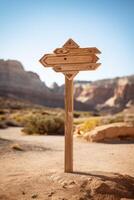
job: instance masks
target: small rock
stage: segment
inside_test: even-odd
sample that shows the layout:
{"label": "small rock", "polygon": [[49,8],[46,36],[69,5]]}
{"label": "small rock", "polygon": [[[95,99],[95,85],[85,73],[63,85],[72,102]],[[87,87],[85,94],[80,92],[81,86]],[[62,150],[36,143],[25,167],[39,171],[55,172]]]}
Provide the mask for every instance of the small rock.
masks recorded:
{"label": "small rock", "polygon": [[79,200],[85,200],[85,198],[84,197],[80,197]]}
{"label": "small rock", "polygon": [[36,194],[34,194],[30,197],[34,199],[38,197],[38,195]]}
{"label": "small rock", "polygon": [[14,144],[10,147],[13,149],[19,151],[23,151],[24,149],[18,144]]}
{"label": "small rock", "polygon": [[84,180],[80,186],[80,188],[85,188],[88,183],[88,180],[85,180],[85,182]]}
{"label": "small rock", "polygon": [[74,181],[71,181],[67,184],[72,185],[76,184],[77,183],[73,180]]}
{"label": "small rock", "polygon": [[22,193],[22,195],[25,195],[26,194],[23,190]]}
{"label": "small rock", "polygon": [[49,193],[48,196],[49,197],[50,197],[56,192],[52,191],[54,192]]}
{"label": "small rock", "polygon": [[65,181],[62,185],[63,188],[67,188],[67,183]]}

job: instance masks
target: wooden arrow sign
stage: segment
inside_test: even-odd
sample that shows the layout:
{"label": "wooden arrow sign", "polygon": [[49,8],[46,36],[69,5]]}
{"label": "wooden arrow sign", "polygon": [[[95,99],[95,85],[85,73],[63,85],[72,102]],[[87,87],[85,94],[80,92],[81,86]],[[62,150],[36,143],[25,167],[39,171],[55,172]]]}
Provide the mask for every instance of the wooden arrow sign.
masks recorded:
{"label": "wooden arrow sign", "polygon": [[61,65],[68,64],[70,67],[70,64],[78,64],[89,63],[93,63],[97,62],[98,58],[99,59],[95,54],[83,55],[69,55],[65,56],[60,55],[48,54],[49,55],[45,55],[42,60],[43,64],[48,67],[49,66]]}
{"label": "wooden arrow sign", "polygon": [[71,39],[70,39],[60,48],[55,49],[53,54],[45,54],[40,60],[41,64],[46,67],[51,67],[57,72],[62,72],[65,76],[65,128],[65,172],[73,172],[73,79],[79,71],[90,70],[94,70],[100,66],[100,63],[97,63],[97,62],[99,58],[95,55],[101,53],[96,47],[80,48],[78,44]]}
{"label": "wooden arrow sign", "polygon": [[96,47],[86,48],[74,48],[70,49],[65,47],[63,48],[58,48],[54,50],[54,53],[58,55],[58,54],[63,55],[61,54],[66,55],[84,55],[89,54],[87,55],[92,54],[100,54],[101,53]]}
{"label": "wooden arrow sign", "polygon": [[59,72],[67,72],[71,71],[69,72],[76,71],[82,71],[93,70],[97,69],[100,65],[100,63],[91,63],[87,64],[89,63],[83,63],[85,64],[80,64],[74,65],[76,64],[70,64],[70,66],[66,65],[65,64],[61,66],[55,65],[54,69],[53,67],[54,71]]}
{"label": "wooden arrow sign", "polygon": [[73,71],[93,70],[94,70],[101,64],[97,63],[96,62],[100,59],[95,55],[101,53],[96,47],[86,48],[80,48],[78,44],[71,39],[70,39],[62,46],[64,47],[55,49],[53,54],[45,54],[40,60],[43,66],[48,67],[53,67],[53,68],[56,72]]}

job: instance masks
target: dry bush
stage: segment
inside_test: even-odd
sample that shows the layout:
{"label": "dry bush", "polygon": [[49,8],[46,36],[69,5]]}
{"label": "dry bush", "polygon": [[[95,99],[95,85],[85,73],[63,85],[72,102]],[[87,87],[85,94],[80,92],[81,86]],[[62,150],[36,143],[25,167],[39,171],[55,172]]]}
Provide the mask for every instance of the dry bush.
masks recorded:
{"label": "dry bush", "polygon": [[23,126],[25,126],[26,123],[27,125],[28,120],[29,122],[30,117],[38,115],[39,116],[44,117],[55,116],[59,116],[63,117],[63,112],[59,112],[54,110],[54,111],[50,109],[23,109],[25,110],[17,111],[14,113],[10,115],[10,119],[11,119]]}
{"label": "dry bush", "polygon": [[82,135],[91,130],[95,128],[95,127],[100,125],[101,123],[101,122],[100,118],[96,117],[92,118],[90,118],[83,123],[76,127],[75,134],[77,134]]}
{"label": "dry bush", "polygon": [[101,117],[101,125],[105,125],[114,123],[125,122],[125,115],[121,114],[117,114],[115,115],[108,115]]}
{"label": "dry bush", "polygon": [[108,122],[109,124],[114,123],[120,122],[124,122],[124,116],[122,115],[117,115],[115,116],[110,118]]}
{"label": "dry bush", "polygon": [[90,118],[89,120],[85,121],[82,127],[82,130],[85,132],[91,130],[97,126],[100,125],[100,121],[99,118]]}
{"label": "dry bush", "polygon": [[42,135],[46,134],[51,135],[57,134],[55,135],[63,135],[64,133],[64,120],[62,118],[54,116],[44,116],[40,114],[36,115],[34,115],[29,117],[27,120],[27,121],[23,130],[24,133],[32,135],[30,134],[38,134]]}
{"label": "dry bush", "polygon": [[28,112],[18,112],[11,115],[13,116],[10,116],[10,118],[21,126],[25,126],[25,124],[26,124],[28,119],[30,118],[28,117],[32,116],[32,114],[29,110]]}

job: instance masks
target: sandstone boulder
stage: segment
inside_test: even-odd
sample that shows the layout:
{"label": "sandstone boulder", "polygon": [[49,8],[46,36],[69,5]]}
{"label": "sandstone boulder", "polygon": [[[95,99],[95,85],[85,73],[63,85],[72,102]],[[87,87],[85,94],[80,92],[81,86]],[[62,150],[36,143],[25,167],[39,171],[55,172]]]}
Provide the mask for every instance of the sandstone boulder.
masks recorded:
{"label": "sandstone boulder", "polygon": [[99,142],[107,140],[111,140],[119,138],[133,138],[134,140],[134,126],[124,123],[114,123],[110,124],[97,127],[93,130],[89,132],[88,132],[84,135],[84,139],[85,139],[92,142]]}

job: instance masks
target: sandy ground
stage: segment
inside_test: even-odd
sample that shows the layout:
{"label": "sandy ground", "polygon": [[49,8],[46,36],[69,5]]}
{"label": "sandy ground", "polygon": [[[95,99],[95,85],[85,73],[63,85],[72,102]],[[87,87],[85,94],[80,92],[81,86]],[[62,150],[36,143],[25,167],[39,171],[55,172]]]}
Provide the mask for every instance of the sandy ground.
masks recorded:
{"label": "sandy ground", "polygon": [[[93,199],[101,199],[101,197],[93,195],[93,190],[89,195],[80,197],[81,193],[85,195],[84,190],[77,195],[78,191],[78,185],[82,184],[81,181],[83,181],[97,177],[99,181],[117,180],[117,174],[112,173],[119,173],[125,176],[119,177],[123,180],[126,180],[130,176],[134,177],[134,145],[133,141],[129,142],[126,141],[108,144],[104,143],[88,143],[82,140],[74,138],[74,174],[64,174],[64,136],[26,136],[22,134],[20,128],[10,128],[5,130],[0,130],[0,200],[27,200],[31,199],[50,200],[61,200],[76,199],[80,200]],[[130,177],[127,184],[123,185],[124,188],[131,182],[130,190],[134,190],[134,179]],[[24,151],[19,151],[12,148],[13,144],[18,144],[22,149]],[[120,197],[126,197],[132,199],[132,195],[126,195],[121,193],[121,195],[117,195],[117,199],[121,199]],[[116,199],[114,195],[114,198],[110,192],[111,197],[103,195],[102,199]],[[79,181],[79,184],[74,183]],[[68,182],[72,180],[72,183]],[[87,187],[87,185],[83,187]]]}

